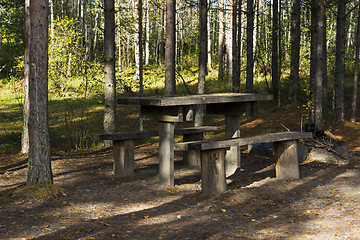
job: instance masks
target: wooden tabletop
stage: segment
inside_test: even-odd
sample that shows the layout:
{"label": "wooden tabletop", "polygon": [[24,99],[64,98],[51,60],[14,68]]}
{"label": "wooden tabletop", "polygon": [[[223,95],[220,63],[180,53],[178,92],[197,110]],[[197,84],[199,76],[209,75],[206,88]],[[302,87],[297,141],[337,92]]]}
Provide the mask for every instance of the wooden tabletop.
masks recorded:
{"label": "wooden tabletop", "polygon": [[140,97],[118,98],[118,104],[134,105],[155,106],[173,106],[186,105],[209,104],[227,103],[236,102],[250,102],[265,101],[272,100],[274,96],[267,94],[245,93],[218,93],[214,94],[192,95],[185,96],[165,97]]}

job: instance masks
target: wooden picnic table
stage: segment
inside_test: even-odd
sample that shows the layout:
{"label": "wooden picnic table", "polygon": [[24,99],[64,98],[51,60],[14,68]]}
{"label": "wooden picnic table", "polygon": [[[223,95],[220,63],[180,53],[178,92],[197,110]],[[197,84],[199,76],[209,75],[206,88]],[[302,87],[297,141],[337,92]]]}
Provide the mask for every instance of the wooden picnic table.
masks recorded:
{"label": "wooden picnic table", "polygon": [[[219,93],[215,94],[210,94],[167,97],[140,97],[118,98],[118,104],[133,105],[140,105],[142,114],[153,118],[159,121],[159,169],[160,185],[169,186],[174,186],[174,122],[192,121],[197,105],[205,105],[206,110],[206,114],[218,114],[225,115],[225,132],[226,138],[240,137],[240,123],[241,117],[247,109],[249,105],[253,105],[260,101],[266,101],[274,99],[272,95],[251,93]],[[240,147],[235,146],[226,152],[226,176],[232,175],[240,165]]]}

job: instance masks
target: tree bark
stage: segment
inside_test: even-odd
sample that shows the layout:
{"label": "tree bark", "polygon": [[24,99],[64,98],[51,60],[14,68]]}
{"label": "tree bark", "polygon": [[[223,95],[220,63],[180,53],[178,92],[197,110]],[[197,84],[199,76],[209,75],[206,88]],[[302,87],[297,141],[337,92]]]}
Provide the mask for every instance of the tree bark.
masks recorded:
{"label": "tree bark", "polygon": [[165,96],[174,96],[176,93],[176,77],[175,73],[176,63],[175,64],[176,42],[176,0],[166,0],[166,30],[165,53]]}
{"label": "tree bark", "polygon": [[301,32],[300,25],[300,12],[301,8],[300,4],[300,0],[291,0],[291,52],[290,75],[291,84],[290,95],[289,97],[292,104],[298,104],[299,79],[299,74],[300,42],[300,36]]}
{"label": "tree bark", "polygon": [[[104,3],[105,17],[104,40],[104,58],[105,64],[104,68],[105,76],[105,102],[104,125],[104,133],[116,133],[116,92],[115,69],[115,20],[114,16],[115,12],[114,7],[114,0],[105,0]],[[106,147],[110,147],[112,142],[110,141],[106,141],[105,144]]]}
{"label": "tree bark", "polygon": [[135,0],[134,12],[134,16],[136,20],[135,23],[135,58],[136,72],[136,76],[139,86],[139,95],[142,96],[143,94],[143,54],[142,33],[142,0]]}
{"label": "tree bark", "polygon": [[228,80],[232,82],[233,66],[233,19],[233,13],[232,8],[233,4],[233,0],[225,0],[226,2],[226,23],[225,32],[226,40],[225,38],[226,44],[226,60],[227,68]]}
{"label": "tree bark", "polygon": [[146,17],[145,30],[146,34],[145,49],[145,64],[147,65],[149,64],[150,54],[149,46],[150,44],[150,30],[149,13],[150,10],[149,5],[149,0],[146,0]]}
{"label": "tree bark", "polygon": [[218,59],[219,57],[218,64],[218,81],[222,81],[224,76],[223,77],[224,72],[223,67],[224,69],[224,0],[220,0],[219,13],[219,17],[218,15],[219,21],[219,52]]}
{"label": "tree bark", "polygon": [[346,0],[338,0],[337,26],[336,31],[336,48],[335,69],[334,92],[334,121],[340,121],[344,120],[344,89],[345,67],[345,55],[346,33]]}
{"label": "tree bark", "polygon": [[24,56],[24,93],[23,116],[23,126],[21,144],[21,153],[26,155],[29,151],[29,131],[28,127],[29,117],[29,75],[30,64],[29,61],[30,55],[29,57],[30,51],[30,30],[31,32],[30,23],[30,0],[25,0],[25,28],[24,35],[25,33],[24,42],[24,49],[25,47]]}
{"label": "tree bark", "polygon": [[351,122],[355,122],[356,121],[357,107],[358,84],[359,72],[359,65],[360,45],[360,6],[359,4],[358,17],[357,27],[356,34],[356,41],[355,60],[354,73],[353,88],[352,107],[351,119],[350,120]]}
{"label": "tree bark", "polygon": [[239,59],[238,48],[239,48],[238,44],[240,39],[239,40],[238,33],[238,13],[241,14],[238,11],[239,7],[238,2],[238,0],[233,0],[233,5],[232,26],[233,26],[232,30],[232,34],[233,58],[232,56],[233,62],[232,83],[232,88],[233,92],[240,92],[240,78]]}
{"label": "tree bark", "polygon": [[253,92],[253,81],[254,73],[253,75],[254,67],[254,61],[253,40],[253,34],[254,34],[253,30],[254,26],[254,8],[253,10],[254,5],[253,0],[248,0],[247,3],[247,61],[246,88],[246,92],[250,92],[249,93]]}
{"label": "tree bark", "polygon": [[207,16],[207,56],[207,65],[208,71],[212,71],[212,66],[211,49],[211,42],[212,44],[211,37],[211,14],[210,10],[211,10],[210,6],[211,2],[212,1],[208,0],[208,4],[209,8]]}
{"label": "tree bark", "polygon": [[47,184],[53,182],[51,166],[51,162],[50,141],[48,123],[48,24],[49,6],[47,0],[33,0],[29,2],[29,20],[30,26],[26,29],[31,31],[26,36],[30,37],[27,41],[29,48],[29,107],[29,120],[28,124],[29,130],[29,138],[28,171],[27,184],[45,183]]}
{"label": "tree bark", "polygon": [[324,42],[325,32],[324,34],[325,28],[325,0],[314,0],[314,3],[312,7],[314,7],[316,12],[317,18],[315,29],[317,33],[317,39],[315,47],[316,61],[314,72],[315,74],[314,78],[315,82],[315,94],[314,111],[314,115],[315,127],[320,130],[322,129],[323,119],[323,93],[324,89],[323,88],[324,66],[323,61],[325,60],[324,55]]}
{"label": "tree bark", "polygon": [[274,96],[274,100],[275,104],[279,106],[280,100],[280,95],[279,93],[280,89],[279,84],[280,86],[279,78],[279,74],[278,69],[279,71],[278,46],[278,39],[279,27],[279,23],[278,18],[279,20],[278,7],[278,0],[273,0],[273,15],[272,24],[273,22],[272,29],[272,92]]}
{"label": "tree bark", "polygon": [[[199,66],[198,89],[198,94],[204,94],[205,92],[205,79],[207,72],[207,0],[200,0],[199,3]],[[195,117],[195,126],[202,126],[203,124],[204,112],[204,106],[198,104]]]}

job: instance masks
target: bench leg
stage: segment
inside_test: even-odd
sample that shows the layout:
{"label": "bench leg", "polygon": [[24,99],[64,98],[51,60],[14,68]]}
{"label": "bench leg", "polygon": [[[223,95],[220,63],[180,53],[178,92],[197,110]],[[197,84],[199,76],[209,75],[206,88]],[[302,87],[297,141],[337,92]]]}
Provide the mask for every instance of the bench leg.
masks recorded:
{"label": "bench leg", "polygon": [[[187,151],[184,151],[183,154],[183,164],[189,166],[196,167],[200,167],[200,162],[201,155],[199,150],[191,150]],[[194,141],[203,140],[204,138],[204,134],[202,133],[199,133],[195,134],[184,134],[183,138],[183,142],[187,142]]]}
{"label": "bench leg", "polygon": [[295,140],[290,140],[292,141],[287,141],[274,143],[274,146],[275,156],[278,160],[277,159],[276,170],[276,178],[281,179],[300,179],[299,165],[297,147],[297,141]]}
{"label": "bench leg", "polygon": [[226,182],[225,169],[225,155],[226,149],[217,149],[215,150],[205,150],[201,152],[201,171],[202,193],[209,194],[213,195],[225,192],[227,188]]}
{"label": "bench leg", "polygon": [[[225,163],[226,171],[226,176],[230,176],[235,173],[236,170],[241,166],[240,153],[240,147],[236,146],[232,146],[226,153],[226,165]],[[226,115],[225,118],[225,123],[226,127],[225,132],[226,138],[233,138],[240,137],[240,123],[241,117],[237,115],[234,116],[230,115]]]}
{"label": "bench leg", "polygon": [[174,122],[159,122],[159,184],[163,186],[170,186],[170,187],[174,186]]}
{"label": "bench leg", "polygon": [[114,160],[113,169],[114,175],[123,177],[125,176],[129,176],[134,174],[134,141],[132,140],[125,140],[123,141],[114,141],[113,146],[113,150]]}

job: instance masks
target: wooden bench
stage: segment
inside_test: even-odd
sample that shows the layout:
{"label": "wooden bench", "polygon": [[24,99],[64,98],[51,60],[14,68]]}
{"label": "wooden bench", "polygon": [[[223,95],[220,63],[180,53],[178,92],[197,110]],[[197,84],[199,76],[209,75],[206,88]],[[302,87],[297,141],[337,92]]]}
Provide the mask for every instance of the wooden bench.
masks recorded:
{"label": "wooden bench", "polygon": [[226,183],[225,166],[225,156],[226,150],[232,146],[239,146],[260,143],[274,142],[274,147],[275,157],[277,158],[276,171],[276,178],[281,179],[296,179],[300,177],[299,170],[299,166],[297,148],[297,140],[299,139],[312,138],[312,133],[308,132],[286,132],[282,133],[273,133],[249,137],[243,137],[230,139],[211,141],[200,141],[177,143],[174,145],[175,150],[196,150],[201,151],[201,168],[202,190],[204,194],[216,194],[225,192],[227,187]]}
{"label": "wooden bench", "polygon": [[[134,174],[134,140],[139,139],[153,137],[158,136],[159,134],[158,130],[147,130],[143,131],[124,132],[111,134],[102,134],[97,137],[101,140],[113,140],[113,169],[114,175],[121,176],[129,176]],[[183,141],[190,141],[203,140],[204,133],[217,131],[217,127],[211,126],[203,126],[201,127],[179,128],[174,129],[174,135],[183,135]],[[191,150],[189,151],[184,151],[183,160],[184,163],[191,166],[195,166],[200,165],[200,150]]]}

